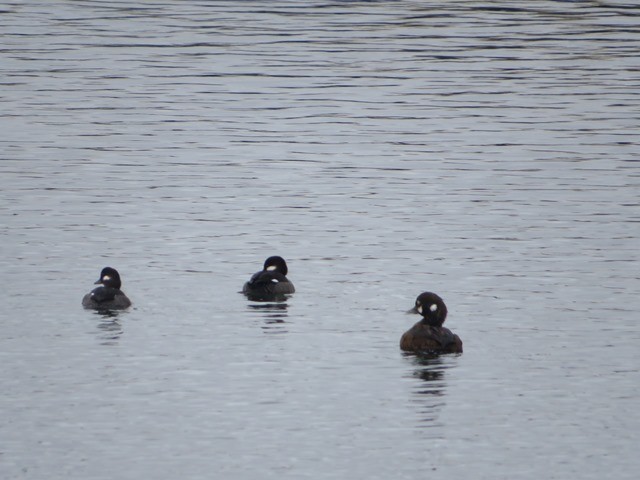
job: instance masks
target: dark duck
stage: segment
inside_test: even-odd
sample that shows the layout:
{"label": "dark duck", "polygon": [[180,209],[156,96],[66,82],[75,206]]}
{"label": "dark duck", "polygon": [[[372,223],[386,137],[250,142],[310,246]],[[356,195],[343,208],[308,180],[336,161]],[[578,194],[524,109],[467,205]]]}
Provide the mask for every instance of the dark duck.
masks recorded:
{"label": "dark duck", "polygon": [[443,325],[447,315],[447,308],[441,297],[431,292],[424,292],[417,297],[414,308],[408,312],[421,314],[423,318],[401,336],[400,347],[403,351],[421,354],[434,354],[463,353],[462,342],[460,338]]}
{"label": "dark duck", "polygon": [[263,270],[257,272],[244,284],[242,292],[251,300],[268,301],[283,300],[286,295],[296,292],[294,286],[287,278],[288,268],[284,259],[279,256],[271,256],[265,260]]}
{"label": "dark duck", "polygon": [[125,309],[131,306],[131,302],[124,292],[121,291],[121,280],[118,271],[110,267],[105,267],[102,271],[99,279],[94,283],[101,285],[85,295],[82,300],[83,307],[89,309],[106,310]]}

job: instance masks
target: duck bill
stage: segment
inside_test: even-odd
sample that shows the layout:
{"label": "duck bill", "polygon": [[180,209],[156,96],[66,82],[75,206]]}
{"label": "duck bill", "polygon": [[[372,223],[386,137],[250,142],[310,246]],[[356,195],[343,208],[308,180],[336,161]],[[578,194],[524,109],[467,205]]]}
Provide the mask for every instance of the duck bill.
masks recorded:
{"label": "duck bill", "polygon": [[408,310],[404,313],[411,314],[416,314],[420,313],[418,312],[416,307],[415,306],[409,310]]}
{"label": "duck bill", "polygon": [[94,281],[94,285],[101,284],[102,284],[102,279],[98,279],[95,283]]}

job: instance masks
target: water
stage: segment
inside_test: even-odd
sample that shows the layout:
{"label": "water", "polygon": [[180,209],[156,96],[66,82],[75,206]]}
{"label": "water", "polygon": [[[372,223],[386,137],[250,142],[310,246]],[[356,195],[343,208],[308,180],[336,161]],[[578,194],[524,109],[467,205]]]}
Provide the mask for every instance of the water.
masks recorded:
{"label": "water", "polygon": [[[637,236],[640,216],[638,152],[640,9],[631,2],[354,2],[47,2],[5,2],[0,19],[2,88],[0,206],[3,285],[0,344],[0,477],[13,478],[370,478],[634,478],[638,470],[640,298]],[[418,319],[404,313],[423,290],[439,292],[449,307],[447,325],[464,339],[465,354],[426,361],[400,354],[399,336]],[[285,255],[298,292],[283,305],[251,303],[237,292],[271,253]],[[119,268],[134,309],[112,317],[81,310],[80,301],[106,264]]]}

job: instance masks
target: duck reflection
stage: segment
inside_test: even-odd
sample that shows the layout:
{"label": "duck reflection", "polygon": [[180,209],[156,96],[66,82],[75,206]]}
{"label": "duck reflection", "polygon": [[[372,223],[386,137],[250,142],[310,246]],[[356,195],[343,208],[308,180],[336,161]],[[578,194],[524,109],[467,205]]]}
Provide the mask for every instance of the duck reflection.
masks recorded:
{"label": "duck reflection", "polygon": [[419,409],[418,410],[421,426],[429,426],[436,420],[441,409],[445,403],[446,385],[445,372],[450,366],[444,358],[436,355],[418,356],[406,354],[404,355],[413,362],[413,369],[412,376],[420,380],[413,388],[414,400]]}
{"label": "duck reflection", "polygon": [[274,334],[287,333],[286,323],[288,304],[285,302],[272,302],[266,303],[261,302],[248,304],[249,309],[260,313],[265,324],[261,327],[265,333]]}
{"label": "duck reflection", "polygon": [[424,356],[414,357],[414,362],[415,368],[412,376],[425,381],[419,385],[419,389],[415,393],[422,395],[443,396],[445,387],[444,374],[445,367],[441,358],[436,355],[431,356]]}
{"label": "duck reflection", "polygon": [[97,325],[98,332],[98,339],[100,340],[100,344],[105,345],[116,345],[123,333],[123,327],[119,320],[119,312],[108,310],[101,310],[94,313],[99,317],[99,321]]}

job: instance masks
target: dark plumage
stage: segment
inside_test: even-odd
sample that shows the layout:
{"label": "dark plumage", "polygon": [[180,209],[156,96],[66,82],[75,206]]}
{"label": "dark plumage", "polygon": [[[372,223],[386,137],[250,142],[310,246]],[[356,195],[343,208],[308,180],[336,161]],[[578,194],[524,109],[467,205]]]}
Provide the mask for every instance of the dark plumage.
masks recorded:
{"label": "dark plumage", "polygon": [[94,284],[102,284],[83,297],[82,302],[83,307],[89,309],[106,310],[125,309],[131,306],[131,302],[127,296],[120,290],[121,286],[121,281],[118,271],[110,267],[105,267],[102,271],[99,278]]}
{"label": "dark plumage", "polygon": [[256,273],[244,284],[242,292],[250,299],[254,300],[271,301],[284,299],[285,295],[295,293],[294,285],[288,280],[286,276],[288,272],[287,264],[283,258],[278,256],[271,256],[265,260],[263,270]]}
{"label": "dark plumage", "polygon": [[414,308],[410,312],[419,314],[424,317],[410,329],[402,335],[400,342],[400,348],[405,351],[416,353],[430,354],[451,353],[462,353],[463,349],[461,339],[447,328],[442,326],[447,316],[447,308],[442,299],[436,294],[429,292],[425,292],[417,297]]}

